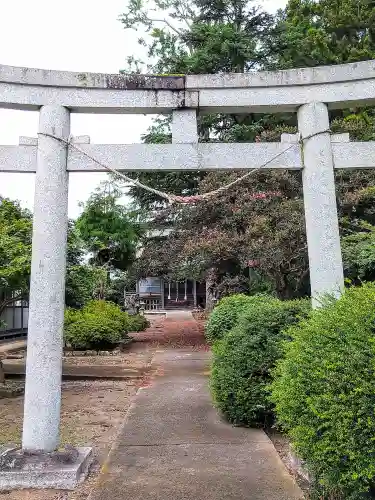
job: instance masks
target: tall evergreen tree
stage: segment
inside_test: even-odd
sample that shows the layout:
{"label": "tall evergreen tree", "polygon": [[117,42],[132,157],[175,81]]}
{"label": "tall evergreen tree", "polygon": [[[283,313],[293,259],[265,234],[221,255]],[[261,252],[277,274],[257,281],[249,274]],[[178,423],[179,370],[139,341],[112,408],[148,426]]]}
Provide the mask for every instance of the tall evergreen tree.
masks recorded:
{"label": "tall evergreen tree", "polygon": [[277,25],[271,38],[273,46],[273,55],[270,65],[279,69],[283,69],[345,63],[373,59],[375,58],[375,0],[290,0],[284,11],[279,11]]}

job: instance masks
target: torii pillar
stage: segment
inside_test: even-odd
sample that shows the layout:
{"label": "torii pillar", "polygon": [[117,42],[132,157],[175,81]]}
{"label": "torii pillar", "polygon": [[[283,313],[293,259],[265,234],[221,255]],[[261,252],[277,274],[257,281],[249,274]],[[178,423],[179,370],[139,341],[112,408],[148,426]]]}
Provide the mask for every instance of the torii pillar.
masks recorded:
{"label": "torii pillar", "polygon": [[40,109],[39,132],[33,227],[32,254],[26,378],[22,446],[24,450],[35,452],[51,452],[57,449],[59,444],[63,336],[68,215],[68,190],[67,145],[55,139],[42,134],[50,134],[68,140],[70,132],[70,112],[66,107],[46,105]]}

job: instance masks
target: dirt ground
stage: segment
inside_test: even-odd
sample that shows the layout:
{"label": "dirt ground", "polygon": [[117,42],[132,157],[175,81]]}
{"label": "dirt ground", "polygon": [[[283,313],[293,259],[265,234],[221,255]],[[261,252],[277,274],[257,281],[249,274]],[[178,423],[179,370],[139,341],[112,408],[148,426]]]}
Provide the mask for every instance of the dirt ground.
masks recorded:
{"label": "dirt ground", "polygon": [[[87,500],[93,479],[107,455],[120,425],[124,418],[133,396],[141,382],[137,381],[68,381],[63,383],[62,390],[61,440],[62,444],[84,445],[93,447],[95,458],[95,463],[90,475],[90,479],[84,483],[75,492],[57,492],[49,490],[39,491],[16,491],[0,496],[6,500]],[[0,399],[0,420],[1,424],[0,439],[1,443],[19,443],[21,438],[23,402],[23,397]]]}
{"label": "dirt ground", "polygon": [[147,346],[156,347],[181,348],[187,346],[199,350],[205,350],[209,349],[204,337],[204,320],[198,319],[194,321],[184,321],[170,318],[168,319],[155,319],[146,331],[132,334],[133,338]]}
{"label": "dirt ground", "polygon": [[[0,493],[0,499],[9,500],[87,500],[101,466],[105,460],[125,417],[127,411],[138,388],[148,381],[136,379],[124,381],[97,380],[91,381],[64,381],[62,387],[61,444],[84,445],[93,447],[95,461],[87,480],[74,491],[28,490]],[[207,349],[203,336],[204,324],[200,321],[194,323],[157,318],[153,320],[151,326],[147,331],[131,335],[136,339],[127,352],[105,356],[65,356],[64,362],[74,365],[94,364],[99,365],[124,365],[128,367],[141,368],[149,366],[156,349],[163,347],[176,347],[191,346],[197,349]],[[23,396],[0,399],[0,443],[20,443],[22,426]],[[13,386],[21,386],[24,382],[8,381]]]}

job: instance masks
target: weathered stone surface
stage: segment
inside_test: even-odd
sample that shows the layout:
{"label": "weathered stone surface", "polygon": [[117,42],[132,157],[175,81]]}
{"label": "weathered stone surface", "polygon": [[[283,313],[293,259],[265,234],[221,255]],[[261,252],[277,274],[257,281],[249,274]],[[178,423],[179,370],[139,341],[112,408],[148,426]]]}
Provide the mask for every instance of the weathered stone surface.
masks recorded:
{"label": "weathered stone surface", "polygon": [[298,112],[298,124],[303,142],[303,148],[304,168],[302,172],[304,202],[310,273],[311,293],[314,306],[319,306],[322,297],[326,294],[340,295],[344,287],[344,281],[336,200],[333,159],[328,110],[325,104],[317,102],[302,106]]}
{"label": "weathered stone surface", "polygon": [[65,281],[68,214],[68,192],[67,151],[66,145],[55,139],[41,134],[54,134],[65,139],[70,136],[70,111],[61,106],[49,106],[42,107],[40,114],[38,151],[33,228],[32,253],[27,353],[23,432],[22,443],[25,450],[42,450],[49,453],[59,446],[59,431],[61,396],[61,382],[64,310],[65,306]]}
{"label": "weathered stone surface", "polygon": [[351,64],[314,68],[305,68],[282,71],[221,75],[206,75],[168,76],[105,74],[83,72],[79,73],[7,66],[0,66],[0,104],[17,109],[34,109],[47,104],[61,104],[76,112],[137,113],[150,113],[171,112],[175,109],[199,108],[200,112],[210,113],[221,112],[234,112],[238,113],[280,111],[296,111],[300,105],[310,102],[325,102],[332,109],[358,105],[375,104],[375,61],[366,61]]}
{"label": "weathered stone surface", "polygon": [[49,453],[27,453],[20,450],[3,447],[0,450],[0,491],[16,489],[43,488],[66,489],[74,489],[86,476],[92,461],[92,452],[91,448],[67,448],[61,451]]}
{"label": "weathered stone surface", "polygon": [[0,82],[15,83],[23,85],[53,86],[60,87],[108,88],[113,89],[131,90],[138,89],[156,89],[183,90],[185,87],[185,75],[145,75],[131,74],[133,75],[84,72],[74,72],[54,70],[48,70],[23,67],[17,67],[4,65],[0,65]]}

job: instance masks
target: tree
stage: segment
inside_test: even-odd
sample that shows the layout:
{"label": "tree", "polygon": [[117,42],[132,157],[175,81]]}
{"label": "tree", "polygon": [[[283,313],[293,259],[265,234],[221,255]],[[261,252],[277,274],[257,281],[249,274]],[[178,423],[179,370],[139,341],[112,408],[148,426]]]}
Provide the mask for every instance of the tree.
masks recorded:
{"label": "tree", "polygon": [[99,268],[88,264],[80,264],[67,267],[67,272],[65,298],[65,303],[67,307],[74,308],[81,308],[88,302],[101,294],[101,287],[103,283],[106,283],[107,273],[103,268]]}
{"label": "tree", "polygon": [[[248,71],[261,65],[264,57],[263,45],[273,18],[263,10],[252,0],[230,0],[226,1],[190,0],[186,2],[179,0],[155,0],[155,9],[142,0],[129,0],[125,11],[121,18],[125,28],[146,31],[147,37],[139,39],[139,43],[147,49],[147,62],[129,57],[126,72],[138,72],[143,71],[156,74],[193,74],[225,72],[235,71],[239,72]],[[210,115],[199,118],[198,129],[200,140],[241,141],[253,140],[261,128],[253,125],[253,116],[238,117],[234,115]],[[167,190],[176,194],[196,194],[199,190],[199,182],[206,174],[196,173],[143,173],[137,177],[144,182],[163,190]],[[171,143],[170,119],[158,118],[143,139],[147,143]],[[130,192],[142,206],[155,208],[166,205],[157,197],[134,188]]]}
{"label": "tree", "polygon": [[[249,1],[235,0],[209,2],[205,0],[182,2],[176,0],[156,3],[156,12],[146,8],[141,0],[128,2],[128,9],[122,19],[126,28],[144,28],[149,36],[139,41],[146,48],[150,63],[146,66],[137,60],[137,72],[142,69],[155,73],[213,73],[233,71],[242,72],[267,68],[278,69],[357,61],[375,57],[374,32],[374,1],[290,0],[286,8],[273,19]],[[155,224],[167,221],[175,229],[167,239],[147,240],[139,267],[140,274],[167,274],[174,277],[192,276],[210,280],[212,286],[226,294],[233,288],[242,291],[250,286],[246,262],[252,262],[251,273],[272,284],[282,298],[309,293],[307,247],[304,225],[301,178],[293,172],[261,172],[222,195],[191,207],[168,207],[159,199],[134,189],[132,194],[140,205],[157,209]],[[243,142],[264,141],[278,141],[283,131],[296,132],[296,117],[291,115],[211,115],[198,118],[199,141]],[[374,185],[375,175],[371,172],[336,172],[338,205],[342,234],[353,258],[359,248],[354,253],[353,244],[369,240],[371,231],[360,224],[363,189],[374,202],[367,190],[368,186]],[[200,174],[144,174],[141,179],[154,187],[178,194],[203,193],[222,185],[240,174]],[[355,140],[369,140],[375,138],[374,113],[371,109],[360,111],[356,109],[332,114],[332,131],[349,133]],[[160,118],[143,138],[145,142],[170,142],[170,120]],[[256,197],[266,192],[280,192],[278,196]],[[345,264],[348,273],[354,266],[348,260]],[[136,61],[129,60],[131,70]],[[375,221],[365,220],[370,225]]]}
{"label": "tree", "polygon": [[12,201],[6,198],[0,198],[0,316],[6,307],[19,300],[27,298],[28,294],[30,276],[31,256],[32,222],[32,216],[30,212],[21,208],[18,202]]}
{"label": "tree", "polygon": [[123,195],[121,191],[113,187],[112,183],[109,181],[104,183],[93,193],[85,204],[83,212],[76,222],[76,227],[87,249],[92,254],[91,263],[100,266],[104,267],[109,270],[114,269],[126,270],[131,264],[135,258],[136,249],[138,240],[142,232],[141,227],[133,220],[129,211],[125,206],[120,203],[120,200]]}
{"label": "tree", "polygon": [[100,298],[104,298],[107,293],[111,293],[108,288],[113,274],[127,270],[135,260],[139,240],[143,232],[142,226],[137,219],[135,214],[129,211],[121,202],[122,193],[110,180],[103,183],[90,197],[84,206],[83,212],[76,222],[75,226],[87,250],[91,254],[90,266],[83,266],[73,267],[71,271],[71,280],[68,280],[68,293],[75,295],[75,301],[79,304],[86,301],[87,297],[94,294]]}
{"label": "tree", "polygon": [[368,0],[290,0],[285,9],[278,14],[278,23],[271,39],[271,45],[274,55],[269,62],[271,67],[282,69],[354,62],[365,60],[374,59],[375,55],[375,1]]}
{"label": "tree", "polygon": [[[155,73],[194,73],[245,72],[259,68],[265,56],[267,34],[273,22],[272,17],[261,9],[253,1],[241,0],[209,2],[204,0],[184,2],[157,2],[158,16],[145,8],[142,2],[129,2],[127,11],[123,17],[124,27],[137,29],[140,25],[151,35],[151,41],[140,40],[141,45],[146,45],[151,62],[145,69]],[[167,274],[177,277],[189,276],[209,280],[208,289],[220,286],[224,276],[238,288],[248,287],[249,281],[245,263],[248,258],[245,249],[240,255],[238,241],[245,247],[245,224],[236,232],[237,223],[233,227],[232,207],[238,197],[236,189],[222,197],[193,208],[174,208],[170,210],[159,200],[134,188],[131,192],[140,205],[155,208],[161,211],[154,221],[159,224],[161,219],[167,219],[175,229],[168,241],[151,239],[147,241],[139,265],[140,274]],[[252,142],[271,126],[277,127],[285,117],[257,117],[251,114],[242,116],[220,114],[199,117],[198,126],[200,141],[240,142]],[[178,194],[193,194],[206,191],[210,186],[218,187],[218,178],[222,184],[234,176],[199,173],[190,174],[143,174],[142,180],[154,187]],[[170,142],[170,119],[159,119],[143,139],[147,143]],[[285,126],[277,130],[276,136],[293,124],[293,119]],[[217,216],[216,203],[223,206],[224,214]],[[240,273],[245,273],[240,281],[235,279]],[[143,66],[137,60],[137,71]],[[258,189],[252,184],[253,194]],[[136,61],[130,60],[131,66]]]}

